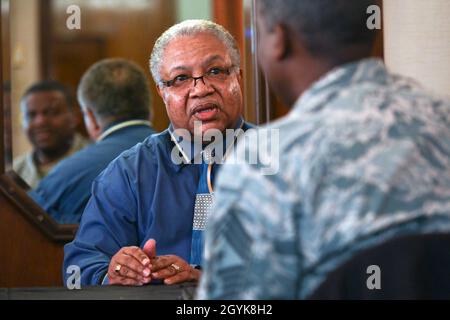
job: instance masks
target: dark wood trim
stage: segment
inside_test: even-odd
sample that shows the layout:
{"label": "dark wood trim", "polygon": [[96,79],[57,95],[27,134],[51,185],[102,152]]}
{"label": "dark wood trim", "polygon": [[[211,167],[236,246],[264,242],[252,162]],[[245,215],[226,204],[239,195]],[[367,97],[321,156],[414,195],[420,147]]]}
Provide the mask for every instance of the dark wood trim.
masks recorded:
{"label": "dark wood trim", "polygon": [[382,14],[382,20],[381,18],[382,24],[381,28],[380,30],[376,30],[376,34],[372,50],[372,56],[375,57],[379,58],[384,60],[384,21],[383,16],[384,18],[383,11],[383,1],[379,0],[377,4],[380,6]]}
{"label": "dark wood trim", "polygon": [[[0,91],[0,106],[1,104],[0,113],[0,128],[1,126],[0,135],[0,171],[1,173],[5,172],[5,154],[4,141],[5,143],[4,136],[4,126],[5,122],[4,115],[4,111],[3,88],[3,50],[0,50],[0,83],[2,84],[2,88]],[[3,48],[3,36],[2,32],[3,30],[2,26],[3,22],[1,11],[2,13],[1,6],[1,1],[0,4],[0,40],[1,48]]]}
{"label": "dark wood trim", "polygon": [[52,39],[53,35],[52,32],[53,28],[52,5],[52,0],[39,0],[39,36],[40,34],[39,48],[41,65],[40,66],[40,79],[50,79],[52,72],[51,67]]}
{"label": "dark wood trim", "polygon": [[235,38],[239,46],[242,56],[244,51],[244,33],[243,4],[243,0],[213,0],[213,18],[215,22],[220,24],[226,28]]}
{"label": "dark wood trim", "polygon": [[73,240],[77,229],[79,225],[59,224],[55,221],[37,204],[29,197],[24,189],[17,183],[17,179],[20,179],[15,172],[10,171],[0,176],[0,191],[17,209],[26,219],[48,237],[50,240],[58,242],[67,242]]}

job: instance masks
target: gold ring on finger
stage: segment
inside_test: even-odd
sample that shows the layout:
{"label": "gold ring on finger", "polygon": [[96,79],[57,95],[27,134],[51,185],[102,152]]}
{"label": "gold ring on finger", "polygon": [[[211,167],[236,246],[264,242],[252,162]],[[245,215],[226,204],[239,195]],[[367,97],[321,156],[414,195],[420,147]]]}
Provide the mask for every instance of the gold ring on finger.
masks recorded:
{"label": "gold ring on finger", "polygon": [[173,262],[170,266],[175,270],[175,273],[178,273],[182,271],[182,268],[176,264],[174,263]]}

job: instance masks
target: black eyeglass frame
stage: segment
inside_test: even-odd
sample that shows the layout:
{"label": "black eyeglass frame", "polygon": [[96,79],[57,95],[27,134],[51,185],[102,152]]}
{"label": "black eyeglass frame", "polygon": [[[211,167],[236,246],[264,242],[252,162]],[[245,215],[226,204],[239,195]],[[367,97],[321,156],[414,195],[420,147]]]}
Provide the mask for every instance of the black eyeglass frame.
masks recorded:
{"label": "black eyeglass frame", "polygon": [[192,80],[190,79],[194,80],[194,84],[193,87],[195,87],[197,82],[197,80],[202,79],[203,83],[206,84],[204,78],[206,76],[211,73],[212,70],[220,70],[220,72],[227,75],[228,76],[231,74],[232,70],[236,68],[235,64],[230,66],[231,67],[225,68],[215,67],[210,69],[201,76],[197,77],[183,75],[179,75],[170,80],[162,80],[159,82],[165,86],[165,87],[170,88],[174,86],[174,82],[175,84],[178,78],[182,76],[186,77],[187,78],[180,83],[187,81]]}

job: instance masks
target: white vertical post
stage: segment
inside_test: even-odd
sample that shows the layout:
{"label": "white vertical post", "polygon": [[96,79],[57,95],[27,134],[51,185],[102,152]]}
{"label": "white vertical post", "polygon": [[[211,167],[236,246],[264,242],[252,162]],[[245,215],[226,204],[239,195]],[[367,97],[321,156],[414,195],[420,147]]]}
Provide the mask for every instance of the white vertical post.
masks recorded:
{"label": "white vertical post", "polygon": [[386,65],[391,71],[411,77],[418,81],[425,87],[439,94],[450,96],[450,0],[383,0],[384,34],[384,53]]}

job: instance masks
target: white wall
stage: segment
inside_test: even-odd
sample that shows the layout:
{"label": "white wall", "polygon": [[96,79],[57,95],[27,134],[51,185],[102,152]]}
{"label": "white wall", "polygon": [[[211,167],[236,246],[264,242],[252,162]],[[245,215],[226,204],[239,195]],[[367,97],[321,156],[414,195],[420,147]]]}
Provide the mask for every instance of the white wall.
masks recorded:
{"label": "white wall", "polygon": [[177,23],[187,19],[203,19],[212,20],[212,7],[211,0],[177,0]]}
{"label": "white wall", "polygon": [[429,89],[440,94],[450,95],[450,0],[384,0],[383,4],[384,32],[384,51],[386,64],[392,71],[409,76],[416,79]]}
{"label": "white wall", "polygon": [[13,139],[13,157],[22,154],[31,148],[26,137],[23,132],[21,124],[20,103],[20,98],[27,87],[39,79],[39,31],[38,8],[38,2],[33,0],[13,0],[10,5],[11,13],[10,27],[11,31],[11,58],[12,62],[11,69],[12,70],[11,77],[12,88],[11,97],[12,135]]}

